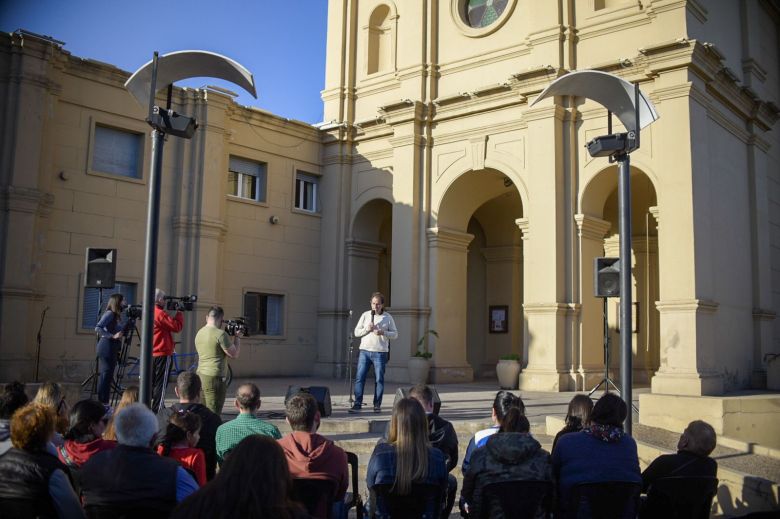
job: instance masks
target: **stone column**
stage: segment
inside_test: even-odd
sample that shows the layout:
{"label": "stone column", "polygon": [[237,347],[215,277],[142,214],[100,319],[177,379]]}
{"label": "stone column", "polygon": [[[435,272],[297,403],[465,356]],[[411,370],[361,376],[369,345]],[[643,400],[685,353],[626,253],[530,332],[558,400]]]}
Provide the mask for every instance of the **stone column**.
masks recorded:
{"label": "stone column", "polygon": [[449,229],[437,228],[429,228],[427,232],[430,255],[430,290],[432,305],[430,327],[438,332],[439,336],[433,346],[433,365],[430,378],[433,383],[444,383],[467,382],[473,380],[473,371],[467,360],[466,338],[467,334],[467,267],[468,245],[474,239],[473,235]]}
{"label": "stone column", "polygon": [[580,343],[578,347],[578,359],[574,359],[574,363],[577,390],[589,390],[602,380],[604,371],[603,299],[595,297],[594,262],[595,258],[604,256],[604,238],[611,226],[610,222],[585,214],[576,214],[575,219],[578,229],[580,268],[580,287],[581,307],[579,323],[580,334]]}
{"label": "stone column", "polygon": [[657,237],[638,236],[632,236],[633,263],[632,267],[634,294],[634,300],[637,311],[634,317],[634,327],[637,331],[633,335],[632,340],[634,356],[633,361],[633,377],[634,385],[644,385],[649,384],[652,376],[658,366],[656,361],[658,349],[658,344],[655,336],[658,320],[655,305],[657,298],[656,284],[657,274]]}

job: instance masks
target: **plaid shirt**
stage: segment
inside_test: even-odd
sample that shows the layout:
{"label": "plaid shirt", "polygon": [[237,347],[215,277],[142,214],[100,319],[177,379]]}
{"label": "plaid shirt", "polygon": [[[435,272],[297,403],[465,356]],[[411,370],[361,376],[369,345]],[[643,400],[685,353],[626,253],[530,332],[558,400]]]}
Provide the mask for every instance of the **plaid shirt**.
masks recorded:
{"label": "plaid shirt", "polygon": [[225,456],[242,440],[249,435],[258,434],[270,436],[278,440],[282,438],[281,434],[277,427],[256,417],[251,413],[240,413],[235,419],[224,423],[217,429],[216,436],[216,449],[218,462],[221,464],[224,460]]}

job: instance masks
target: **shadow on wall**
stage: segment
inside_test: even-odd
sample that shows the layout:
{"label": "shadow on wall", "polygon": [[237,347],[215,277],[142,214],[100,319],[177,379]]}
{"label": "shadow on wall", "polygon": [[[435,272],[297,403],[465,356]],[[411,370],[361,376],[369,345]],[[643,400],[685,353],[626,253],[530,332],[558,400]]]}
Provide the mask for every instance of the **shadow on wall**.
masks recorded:
{"label": "shadow on wall", "polygon": [[[778,499],[778,484],[759,477],[746,475],[742,483],[742,494],[738,497],[733,495],[730,487],[721,480],[711,512],[712,516],[733,517],[742,517],[761,518],[776,517],[780,516],[780,503]],[[720,508],[721,514],[718,514]]]}

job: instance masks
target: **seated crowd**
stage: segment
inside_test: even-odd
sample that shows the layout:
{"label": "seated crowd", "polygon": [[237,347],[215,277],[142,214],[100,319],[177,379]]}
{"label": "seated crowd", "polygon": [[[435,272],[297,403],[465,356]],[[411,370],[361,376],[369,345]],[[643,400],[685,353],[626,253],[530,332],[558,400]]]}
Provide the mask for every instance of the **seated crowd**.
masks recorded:
{"label": "seated crowd", "polygon": [[[317,401],[309,394],[294,395],[286,404],[286,420],[293,432],[283,437],[275,426],[255,416],[261,402],[259,387],[250,383],[239,385],[234,402],[239,416],[225,423],[200,403],[201,382],[197,374],[185,371],[177,378],[176,393],[180,402],[156,415],[138,401],[138,388],[129,387],[115,411],[94,400],[82,400],[69,408],[58,384],[44,383],[34,401],[29,402],[21,383],[8,384],[0,397],[0,509],[3,517],[145,517],[170,517],[343,518],[356,499],[349,494],[350,476],[347,452],[317,432],[321,419]],[[597,517],[601,498],[621,505],[620,516],[661,517],[667,515],[669,502],[656,497],[666,478],[699,478],[712,493],[718,464],[709,456],[716,444],[715,430],[703,421],[693,421],[680,436],[677,453],[658,457],[641,473],[635,440],[622,430],[629,409],[617,395],[607,393],[594,404],[584,394],[572,398],[563,430],[555,437],[551,454],[532,436],[522,399],[508,391],[498,391],[492,406],[493,427],[477,432],[469,443],[462,463],[463,483],[459,505],[462,517]],[[374,449],[367,466],[368,510],[371,517],[448,517],[454,505],[457,483],[451,472],[458,462],[458,439],[453,425],[433,412],[433,392],[426,386],[417,386],[396,402],[387,430]],[[640,508],[639,491],[649,494]],[[313,490],[322,495],[313,500]]]}

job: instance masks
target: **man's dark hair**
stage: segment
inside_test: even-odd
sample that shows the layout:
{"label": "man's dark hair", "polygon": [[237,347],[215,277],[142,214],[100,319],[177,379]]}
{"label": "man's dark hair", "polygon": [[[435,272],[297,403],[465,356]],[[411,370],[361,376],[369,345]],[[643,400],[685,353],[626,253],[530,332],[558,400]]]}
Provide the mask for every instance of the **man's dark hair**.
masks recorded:
{"label": "man's dark hair", "polygon": [[591,423],[602,425],[609,425],[618,427],[622,427],[623,423],[627,416],[627,407],[625,402],[618,396],[612,393],[606,393],[595,404],[590,416]]}
{"label": "man's dark hair", "polygon": [[6,385],[3,393],[0,397],[0,419],[10,419],[14,412],[28,403],[29,399],[24,391],[24,385],[19,382],[15,381]]}
{"label": "man's dark hair", "polygon": [[197,398],[201,391],[202,383],[198,374],[190,371],[181,371],[177,377],[176,385],[180,398],[191,400]]}
{"label": "man's dark hair", "polygon": [[434,395],[433,397],[433,392],[430,387],[424,384],[418,384],[411,388],[409,392],[409,397],[417,400],[422,403],[424,408],[426,408],[433,405]]}
{"label": "man's dark hair", "polygon": [[318,411],[318,404],[316,400],[312,395],[305,393],[299,393],[288,400],[286,407],[286,416],[293,431],[311,431]]}
{"label": "man's dark hair", "polygon": [[219,306],[212,306],[209,310],[208,314],[207,315],[216,319],[223,318],[224,316],[224,310]]}
{"label": "man's dark hair", "polygon": [[254,383],[244,383],[237,389],[236,398],[239,405],[242,410],[254,411],[258,409],[260,405],[260,390]]}
{"label": "man's dark hair", "polygon": [[499,421],[503,420],[504,417],[510,408],[515,407],[520,410],[520,414],[525,415],[525,407],[522,399],[509,391],[502,390],[496,393],[493,405],[493,408]]}

